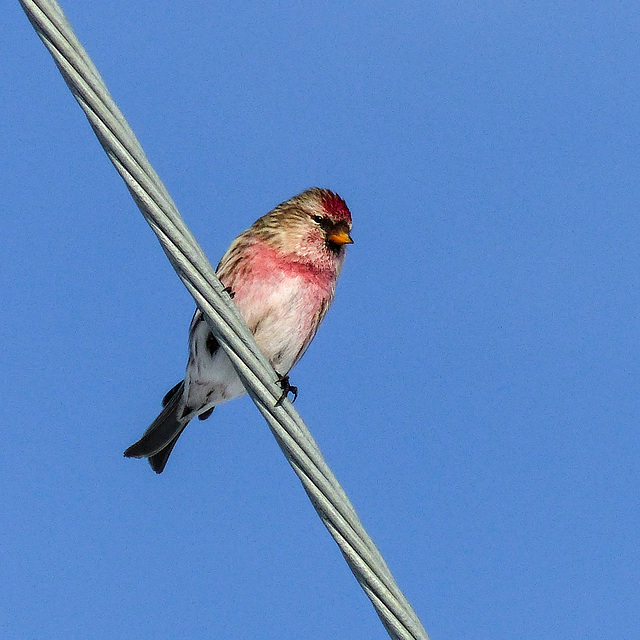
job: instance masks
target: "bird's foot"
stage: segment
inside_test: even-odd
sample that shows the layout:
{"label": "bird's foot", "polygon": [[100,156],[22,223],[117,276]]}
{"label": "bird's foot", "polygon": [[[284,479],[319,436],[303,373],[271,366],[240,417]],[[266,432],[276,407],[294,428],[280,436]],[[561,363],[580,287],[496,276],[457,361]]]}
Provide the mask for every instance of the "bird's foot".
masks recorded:
{"label": "bird's foot", "polygon": [[297,399],[298,392],[298,388],[290,384],[290,380],[288,375],[282,375],[278,373],[278,381],[283,391],[275,406],[280,406],[291,391],[293,395],[292,403]]}
{"label": "bird's foot", "polygon": [[223,291],[227,293],[230,297],[232,300],[235,296],[235,293],[230,286],[223,288]]}

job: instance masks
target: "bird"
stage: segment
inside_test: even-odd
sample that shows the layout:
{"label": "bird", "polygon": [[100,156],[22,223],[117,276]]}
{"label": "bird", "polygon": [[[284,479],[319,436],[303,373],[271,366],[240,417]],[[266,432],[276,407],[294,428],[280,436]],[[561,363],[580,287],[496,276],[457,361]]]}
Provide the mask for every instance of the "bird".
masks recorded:
{"label": "bird", "polygon": [[[328,189],[313,187],[276,206],[235,239],[218,264],[216,275],[244,318],[258,345],[277,373],[283,390],[279,404],[290,390],[296,398],[298,389],[290,384],[288,374],[306,351],[334,298],[337,280],[343,265],[347,245],[354,243],[351,236],[352,220],[349,208],[341,197]],[[189,355],[184,379],[168,391],[162,401],[162,410],[140,439],[123,452],[126,457],[147,458],[153,471],[161,474],[178,439],[190,421],[196,417],[205,421],[219,404],[243,395],[246,391],[230,360],[212,333],[201,310],[197,308],[191,322],[189,333]]]}

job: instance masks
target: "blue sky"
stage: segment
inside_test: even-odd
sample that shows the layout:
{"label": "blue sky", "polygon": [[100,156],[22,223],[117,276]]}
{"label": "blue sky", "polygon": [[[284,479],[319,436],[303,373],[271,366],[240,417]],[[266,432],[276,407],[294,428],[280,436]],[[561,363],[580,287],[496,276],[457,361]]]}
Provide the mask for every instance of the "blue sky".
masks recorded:
{"label": "blue sky", "polygon": [[[333,307],[308,353],[291,375],[301,393],[296,404],[432,639],[635,638],[640,621],[639,502],[639,187],[640,9],[636,3],[456,2],[167,3],[63,1],[64,9],[187,221],[214,264],[235,236],[274,205],[311,185],[333,188],[347,200],[354,216],[354,235]],[[157,415],[163,394],[184,375],[187,329],[194,307],[16,1],[4,13],[0,147],[3,214],[0,391],[2,517],[0,525],[0,630],[6,639],[386,638],[385,632],[250,400],[243,398],[218,409],[209,421],[189,426],[162,477],[121,454]]]}

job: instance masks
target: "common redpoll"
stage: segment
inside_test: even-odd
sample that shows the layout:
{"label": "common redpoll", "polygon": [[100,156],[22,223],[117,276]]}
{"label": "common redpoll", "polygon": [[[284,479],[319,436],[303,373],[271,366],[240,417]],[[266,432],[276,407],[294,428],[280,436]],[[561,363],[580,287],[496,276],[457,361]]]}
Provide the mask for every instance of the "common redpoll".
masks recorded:
{"label": "common redpoll", "polygon": [[[337,280],[345,257],[345,245],[351,244],[351,215],[346,203],[336,194],[326,189],[312,188],[279,205],[235,239],[218,265],[217,276],[230,294],[253,334],[258,345],[280,376],[284,392],[296,389],[288,384],[288,373],[306,351],[333,299]],[[189,336],[189,357],[184,380],[173,387],[163,398],[163,410],[139,440],[124,452],[127,457],[147,457],[153,470],[161,474],[180,434],[194,417],[204,420],[209,417],[215,406],[245,393],[245,389],[230,361],[212,334],[199,308],[192,318]]]}

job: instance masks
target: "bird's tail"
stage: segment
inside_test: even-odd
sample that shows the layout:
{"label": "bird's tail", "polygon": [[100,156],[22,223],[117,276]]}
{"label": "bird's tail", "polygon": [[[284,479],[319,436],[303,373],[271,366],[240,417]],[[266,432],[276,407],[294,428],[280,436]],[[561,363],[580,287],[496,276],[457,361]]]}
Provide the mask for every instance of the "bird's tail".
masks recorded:
{"label": "bird's tail", "polygon": [[152,468],[156,473],[160,473],[164,470],[170,454],[179,437],[189,422],[182,417],[182,406],[181,401],[184,389],[184,380],[170,390],[163,400],[163,410],[149,427],[140,440],[129,447],[123,454],[127,457],[134,457],[138,458],[147,457]]}

